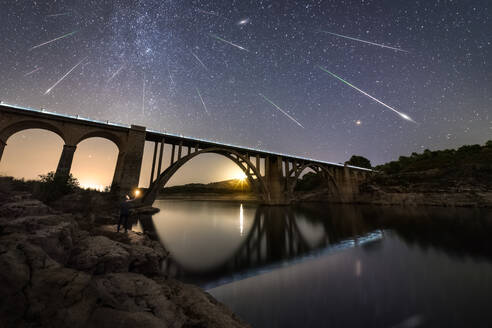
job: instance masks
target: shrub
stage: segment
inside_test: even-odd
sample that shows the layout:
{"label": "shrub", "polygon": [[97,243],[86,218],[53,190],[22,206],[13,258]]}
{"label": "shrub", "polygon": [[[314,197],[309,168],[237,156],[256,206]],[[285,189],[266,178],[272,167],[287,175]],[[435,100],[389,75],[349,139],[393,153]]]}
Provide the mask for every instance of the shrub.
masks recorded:
{"label": "shrub", "polygon": [[372,168],[370,161],[366,158],[362,156],[353,155],[349,160],[350,161],[346,161],[345,164],[359,167],[368,168]]}
{"label": "shrub", "polygon": [[40,184],[38,194],[38,198],[42,200],[47,202],[51,202],[59,198],[64,195],[74,192],[79,186],[78,180],[70,173],[68,177],[58,176],[52,171],[44,175],[39,175],[40,180]]}

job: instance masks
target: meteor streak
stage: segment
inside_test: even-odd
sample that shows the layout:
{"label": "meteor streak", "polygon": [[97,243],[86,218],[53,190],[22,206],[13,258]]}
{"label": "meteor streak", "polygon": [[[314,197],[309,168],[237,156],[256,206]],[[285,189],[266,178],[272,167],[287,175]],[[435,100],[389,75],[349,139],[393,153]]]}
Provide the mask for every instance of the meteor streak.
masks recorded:
{"label": "meteor streak", "polygon": [[204,109],[207,114],[209,115],[209,112],[208,111],[205,103],[198,88],[196,88],[196,90],[202,103]]}
{"label": "meteor streak", "polygon": [[207,70],[209,69],[205,66],[205,65],[200,59],[197,55],[192,52],[191,53],[195,58],[201,65],[202,66]]}
{"label": "meteor streak", "polygon": [[63,16],[70,15],[70,12],[63,12],[65,13],[60,13],[47,15],[45,16],[46,18],[53,17]]}
{"label": "meteor streak", "polygon": [[212,11],[208,11],[198,8],[196,8],[196,12],[197,11],[201,13],[210,15],[219,16],[219,14]]}
{"label": "meteor streak", "polygon": [[108,83],[118,75],[120,71],[124,68],[125,64],[122,64],[114,74],[113,72],[113,75],[107,80],[107,84]]}
{"label": "meteor streak", "polygon": [[25,74],[24,73],[24,77],[26,77],[32,74],[33,74],[38,71],[42,69],[42,67],[39,67],[35,69]]}
{"label": "meteor streak", "polygon": [[73,32],[68,33],[59,37],[53,39],[40,44],[32,47],[28,50],[31,51],[34,49],[38,48],[56,41],[73,35],[76,33],[77,33],[77,31],[73,31]]}
{"label": "meteor streak", "polygon": [[249,52],[249,50],[243,47],[226,40],[216,35],[211,34],[212,37],[220,41],[224,42],[241,50],[243,50]]}
{"label": "meteor streak", "polygon": [[237,25],[241,26],[244,25],[248,24],[250,21],[250,19],[248,18],[244,18],[246,19],[243,19],[237,22]]}
{"label": "meteor streak", "polygon": [[142,114],[146,113],[145,112],[145,105],[144,107],[145,103],[145,73],[143,77],[143,81],[142,98]]}
{"label": "meteor streak", "polygon": [[363,94],[380,104],[384,106],[392,111],[396,113],[402,118],[406,120],[415,123],[418,123],[414,121],[414,120],[404,113],[400,112],[392,107],[377,99],[364,91],[360,89],[331,72],[324,68],[320,66],[317,66],[323,71],[328,73],[332,76],[358,91]]}
{"label": "meteor streak", "polygon": [[283,110],[269,99],[265,96],[263,94],[259,93],[259,97],[260,96],[266,101],[269,103],[286,116],[291,120],[301,127],[304,128],[299,122],[290,115]]}
{"label": "meteor streak", "polygon": [[62,81],[76,68],[81,64],[88,58],[86,57],[85,57],[73,67],[64,75],[54,84],[43,94],[46,95],[51,92],[54,87],[55,87]]}
{"label": "meteor streak", "polygon": [[343,35],[326,31],[321,30],[320,32],[326,33],[332,35],[348,39],[365,43],[377,46],[384,48],[392,49],[392,50],[404,52],[408,53],[410,52],[399,48],[387,46],[385,45],[372,42],[356,38]]}

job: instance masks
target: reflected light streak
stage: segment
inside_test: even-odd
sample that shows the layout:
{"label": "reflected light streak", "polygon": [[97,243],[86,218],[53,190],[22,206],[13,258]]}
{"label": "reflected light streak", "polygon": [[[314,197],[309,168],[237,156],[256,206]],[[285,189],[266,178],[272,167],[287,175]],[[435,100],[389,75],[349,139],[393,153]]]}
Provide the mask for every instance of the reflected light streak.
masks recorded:
{"label": "reflected light streak", "polygon": [[239,216],[240,226],[240,235],[243,236],[244,228],[244,213],[243,206],[244,205],[240,204],[240,212]]}

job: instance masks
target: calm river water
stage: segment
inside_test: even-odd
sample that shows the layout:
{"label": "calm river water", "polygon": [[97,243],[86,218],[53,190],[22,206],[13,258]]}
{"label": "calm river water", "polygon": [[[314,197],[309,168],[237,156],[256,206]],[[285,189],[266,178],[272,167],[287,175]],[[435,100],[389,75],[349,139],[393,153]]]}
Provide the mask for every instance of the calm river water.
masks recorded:
{"label": "calm river water", "polygon": [[157,237],[173,257],[164,265],[167,273],[182,280],[200,285],[254,327],[492,327],[492,211],[475,209],[374,207],[331,205],[309,205],[286,207],[265,207],[249,204],[202,201],[173,201],[156,201],[161,211],[151,218],[141,218],[140,223],[143,229]]}

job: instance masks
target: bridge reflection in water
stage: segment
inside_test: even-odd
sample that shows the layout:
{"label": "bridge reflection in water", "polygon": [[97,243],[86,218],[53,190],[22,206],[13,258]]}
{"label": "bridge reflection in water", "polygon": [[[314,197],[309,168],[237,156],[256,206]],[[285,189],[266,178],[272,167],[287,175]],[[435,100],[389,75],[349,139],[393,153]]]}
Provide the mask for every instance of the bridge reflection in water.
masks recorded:
{"label": "bridge reflection in water", "polygon": [[[172,254],[163,265],[167,275],[181,280],[200,284],[206,288],[210,288],[233,281],[242,279],[295,263],[330,252],[382,239],[384,235],[382,230],[374,228],[360,220],[360,212],[350,211],[350,207],[343,208],[343,213],[335,208],[321,208],[314,206],[290,207],[250,206],[235,204],[223,204],[211,202],[183,202],[179,205],[168,201],[162,210],[171,212],[163,215],[140,217],[140,224],[148,234],[156,236]],[[202,210],[197,212],[191,209],[202,206],[218,206],[223,208],[217,211],[227,213],[232,218],[223,218],[217,215],[203,218],[207,220],[233,220],[235,225],[239,220],[239,229],[232,236],[234,240],[222,243],[217,240],[231,238],[226,231],[226,227],[220,227],[211,231],[210,226],[218,224],[197,219],[186,222],[187,218],[179,216],[181,208],[187,217],[207,212]],[[194,229],[188,225],[201,225],[195,235],[189,231]],[[190,247],[189,243],[196,245],[187,251],[180,250],[179,241],[182,247]],[[175,225],[184,225],[180,231],[175,230]],[[192,238],[203,238],[201,244]],[[193,261],[203,263],[197,266]],[[210,231],[199,230],[202,228]]]}

